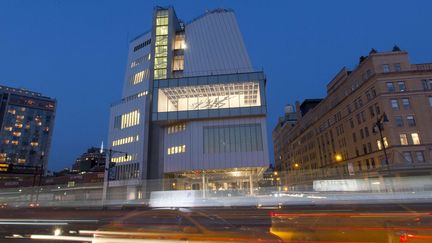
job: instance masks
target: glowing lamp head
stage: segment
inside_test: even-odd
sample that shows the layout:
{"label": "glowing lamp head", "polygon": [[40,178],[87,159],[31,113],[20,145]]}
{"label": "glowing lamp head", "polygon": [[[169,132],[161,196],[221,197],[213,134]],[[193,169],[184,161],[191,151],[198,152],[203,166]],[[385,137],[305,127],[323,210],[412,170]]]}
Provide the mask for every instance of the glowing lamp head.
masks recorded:
{"label": "glowing lamp head", "polygon": [[342,161],[343,159],[342,155],[340,154],[336,154],[335,156],[335,160],[338,162]]}

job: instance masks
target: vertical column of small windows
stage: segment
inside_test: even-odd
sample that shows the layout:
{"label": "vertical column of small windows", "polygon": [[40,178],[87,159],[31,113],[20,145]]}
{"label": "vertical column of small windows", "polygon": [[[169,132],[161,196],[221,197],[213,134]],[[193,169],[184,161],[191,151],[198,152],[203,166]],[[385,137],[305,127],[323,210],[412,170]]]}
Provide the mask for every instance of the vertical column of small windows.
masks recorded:
{"label": "vertical column of small windows", "polygon": [[154,54],[155,52],[154,63],[154,79],[167,79],[167,67],[168,45],[168,10],[162,10],[157,12],[156,21],[156,36],[155,47]]}

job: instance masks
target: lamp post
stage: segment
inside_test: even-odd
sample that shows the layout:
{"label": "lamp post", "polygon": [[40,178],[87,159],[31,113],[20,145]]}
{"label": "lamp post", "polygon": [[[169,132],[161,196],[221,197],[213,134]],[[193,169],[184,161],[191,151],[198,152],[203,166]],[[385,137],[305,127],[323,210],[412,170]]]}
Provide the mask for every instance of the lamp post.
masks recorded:
{"label": "lamp post", "polygon": [[[388,171],[390,171],[390,169],[387,152],[386,150],[386,146],[382,132],[384,129],[384,123],[389,121],[385,113],[383,113],[383,115],[379,117],[377,117],[377,120],[374,127],[378,129],[380,135],[380,139],[384,154],[385,158],[385,162],[387,166]],[[375,128],[374,130],[374,132],[376,132]]]}
{"label": "lamp post", "polygon": [[112,155],[115,154],[119,153],[120,154],[125,154],[125,160],[129,159],[128,158],[128,156],[127,152],[120,151],[109,149],[100,148],[101,153],[103,152],[107,152],[108,154],[108,160],[106,160],[104,170],[104,181],[102,199],[102,203],[104,207],[105,205],[105,200],[106,202],[109,186],[109,174],[110,170],[113,166],[111,160],[112,162]]}

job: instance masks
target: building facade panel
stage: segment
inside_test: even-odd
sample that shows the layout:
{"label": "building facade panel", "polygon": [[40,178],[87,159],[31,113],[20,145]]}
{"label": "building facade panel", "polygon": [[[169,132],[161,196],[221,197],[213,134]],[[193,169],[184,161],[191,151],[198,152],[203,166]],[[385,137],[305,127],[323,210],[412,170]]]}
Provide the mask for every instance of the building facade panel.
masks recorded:
{"label": "building facade panel", "polygon": [[169,134],[168,130],[172,127],[179,126],[178,124],[165,128],[164,149],[164,173],[197,170],[220,169],[248,167],[266,167],[269,163],[268,152],[267,145],[264,140],[265,136],[265,118],[261,117],[256,118],[243,118],[212,120],[194,121],[184,123],[185,129],[177,133]]}

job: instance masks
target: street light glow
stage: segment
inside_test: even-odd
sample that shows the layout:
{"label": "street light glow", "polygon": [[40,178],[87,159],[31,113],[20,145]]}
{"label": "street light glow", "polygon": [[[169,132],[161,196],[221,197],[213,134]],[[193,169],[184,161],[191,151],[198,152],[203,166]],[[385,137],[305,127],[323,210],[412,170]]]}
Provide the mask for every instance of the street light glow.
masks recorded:
{"label": "street light glow", "polygon": [[336,154],[335,157],[336,161],[339,162],[343,160],[342,155],[340,154]]}

